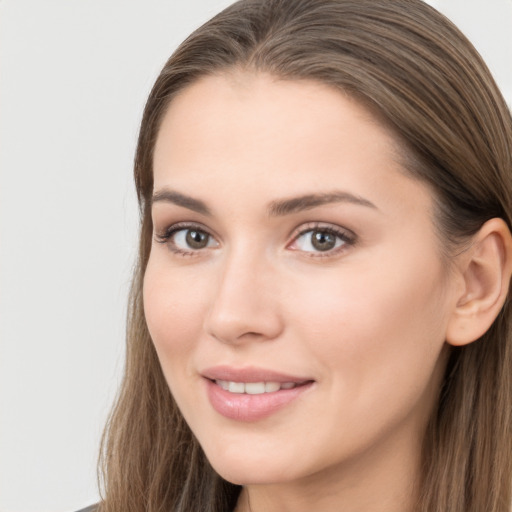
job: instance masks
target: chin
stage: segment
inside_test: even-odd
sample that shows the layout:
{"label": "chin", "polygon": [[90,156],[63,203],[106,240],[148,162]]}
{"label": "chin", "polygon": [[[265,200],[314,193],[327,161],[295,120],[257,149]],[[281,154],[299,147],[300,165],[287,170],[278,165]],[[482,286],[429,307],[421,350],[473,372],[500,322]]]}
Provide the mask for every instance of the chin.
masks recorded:
{"label": "chin", "polygon": [[215,471],[225,480],[233,484],[242,486],[253,485],[265,485],[282,483],[293,480],[293,476],[284,474],[282,471],[276,474],[273,472],[269,472],[261,468],[236,468],[216,467],[214,466]]}
{"label": "chin", "polygon": [[236,485],[258,485],[283,483],[292,480],[298,476],[292,473],[290,464],[282,464],[276,459],[264,460],[260,457],[255,460],[251,460],[246,457],[243,461],[239,458],[232,460],[226,457],[218,458],[208,458],[209,462],[217,473],[225,480]]}

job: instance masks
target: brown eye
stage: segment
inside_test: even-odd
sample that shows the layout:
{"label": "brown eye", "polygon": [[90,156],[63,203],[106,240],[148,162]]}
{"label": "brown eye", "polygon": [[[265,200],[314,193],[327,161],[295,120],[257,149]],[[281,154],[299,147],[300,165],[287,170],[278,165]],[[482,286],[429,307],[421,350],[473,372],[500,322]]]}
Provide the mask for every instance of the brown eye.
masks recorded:
{"label": "brown eye", "polygon": [[348,231],[334,226],[330,227],[315,226],[310,229],[306,229],[300,233],[289,247],[292,249],[301,251],[313,255],[323,253],[334,254],[345,246],[353,245],[355,241],[355,236]]}
{"label": "brown eye", "polygon": [[185,235],[185,241],[189,248],[194,249],[201,249],[207,247],[209,243],[210,235],[202,231],[189,229],[190,230],[185,230],[186,234]]}
{"label": "brown eye", "polygon": [[336,245],[337,237],[333,234],[329,232],[323,231],[313,231],[311,235],[311,244],[316,250],[321,251],[327,251],[333,249]]}
{"label": "brown eye", "polygon": [[215,248],[219,245],[215,238],[207,232],[196,227],[177,227],[171,230],[164,236],[159,236],[161,243],[166,243],[173,252],[186,254],[205,249]]}

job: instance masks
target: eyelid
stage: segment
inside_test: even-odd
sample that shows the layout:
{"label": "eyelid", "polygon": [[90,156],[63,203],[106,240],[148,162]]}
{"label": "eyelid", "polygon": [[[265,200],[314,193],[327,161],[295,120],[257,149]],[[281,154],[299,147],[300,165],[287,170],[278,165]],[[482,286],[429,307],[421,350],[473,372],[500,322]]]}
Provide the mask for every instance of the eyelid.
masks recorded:
{"label": "eyelid", "polygon": [[198,222],[186,221],[182,221],[166,225],[165,229],[159,230],[155,229],[154,236],[162,239],[167,238],[177,231],[184,229],[196,229],[207,233],[211,236],[214,236],[209,228]]}
{"label": "eyelid", "polygon": [[[337,254],[346,250],[357,242],[357,236],[353,231],[335,224],[315,221],[300,225],[299,227],[295,229],[291,236],[292,240],[287,245],[287,249],[303,252],[309,257],[327,257],[337,255]],[[291,247],[301,236],[313,231],[324,231],[332,234],[340,238],[344,243],[339,247],[324,251],[303,251]]]}
{"label": "eyelid", "polygon": [[154,239],[157,243],[166,244],[173,253],[183,256],[191,256],[196,255],[202,252],[206,249],[212,249],[212,247],[206,247],[199,249],[190,248],[190,250],[185,250],[177,247],[171,240],[173,236],[180,231],[185,230],[194,230],[203,232],[216,241],[218,246],[220,243],[217,236],[209,229],[202,224],[198,222],[183,221],[174,223],[168,226],[162,231],[155,230],[154,235]]}
{"label": "eyelid", "polygon": [[[302,224],[295,229],[290,236],[291,240],[285,248],[306,254],[310,257],[331,257],[345,251],[357,242],[357,236],[352,230],[332,223],[315,221]],[[172,243],[171,239],[175,233],[184,230],[197,230],[205,233],[214,240],[218,247],[220,244],[219,237],[208,228],[199,222],[185,221],[174,223],[168,226],[164,230],[158,231],[155,228],[154,238],[157,243],[167,244],[172,252],[182,256],[197,255],[207,249],[217,248],[215,247],[206,247],[198,249],[183,250]],[[291,246],[303,235],[314,231],[322,231],[330,233],[334,235],[344,242],[340,246],[324,251],[305,251]]]}

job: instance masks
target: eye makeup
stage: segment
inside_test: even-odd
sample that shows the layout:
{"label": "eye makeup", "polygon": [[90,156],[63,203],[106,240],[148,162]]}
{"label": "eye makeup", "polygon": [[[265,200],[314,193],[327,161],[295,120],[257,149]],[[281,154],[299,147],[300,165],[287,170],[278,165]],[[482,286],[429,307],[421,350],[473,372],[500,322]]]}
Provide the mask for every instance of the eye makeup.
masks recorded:
{"label": "eye makeup", "polygon": [[[291,236],[292,240],[284,246],[290,250],[305,253],[310,257],[326,257],[338,255],[356,243],[357,237],[351,230],[332,224],[317,222],[302,224]],[[172,225],[160,232],[155,233],[154,238],[157,243],[166,244],[172,253],[183,256],[189,256],[201,253],[205,250],[216,249],[220,244],[207,228],[201,224],[192,222],[179,222]]]}

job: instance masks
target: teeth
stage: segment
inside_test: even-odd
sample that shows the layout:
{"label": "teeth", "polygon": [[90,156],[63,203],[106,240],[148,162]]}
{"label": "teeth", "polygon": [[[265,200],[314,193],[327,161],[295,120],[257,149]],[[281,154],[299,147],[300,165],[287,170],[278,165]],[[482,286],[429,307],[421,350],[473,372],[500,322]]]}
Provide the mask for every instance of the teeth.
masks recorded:
{"label": "teeth", "polygon": [[265,384],[264,382],[260,382],[258,383],[246,383],[245,386],[245,392],[248,394],[260,394],[265,393]]}
{"label": "teeth", "polygon": [[221,388],[225,390],[229,390],[229,383],[228,381],[218,380],[216,382]]}
{"label": "teeth", "polygon": [[220,380],[214,381],[223,389],[232,393],[243,394],[243,393],[256,395],[259,394],[275,392],[281,389],[293,389],[298,384],[291,382],[280,383],[276,382],[254,382],[248,383]]}
{"label": "teeth", "polygon": [[240,393],[238,394],[244,393],[245,389],[245,384],[240,382],[234,382],[230,381],[228,385],[228,388],[229,392],[234,393]]}
{"label": "teeth", "polygon": [[278,391],[281,387],[281,385],[279,383],[275,382],[266,382],[265,385],[265,392],[270,393],[268,392],[273,392]]}

